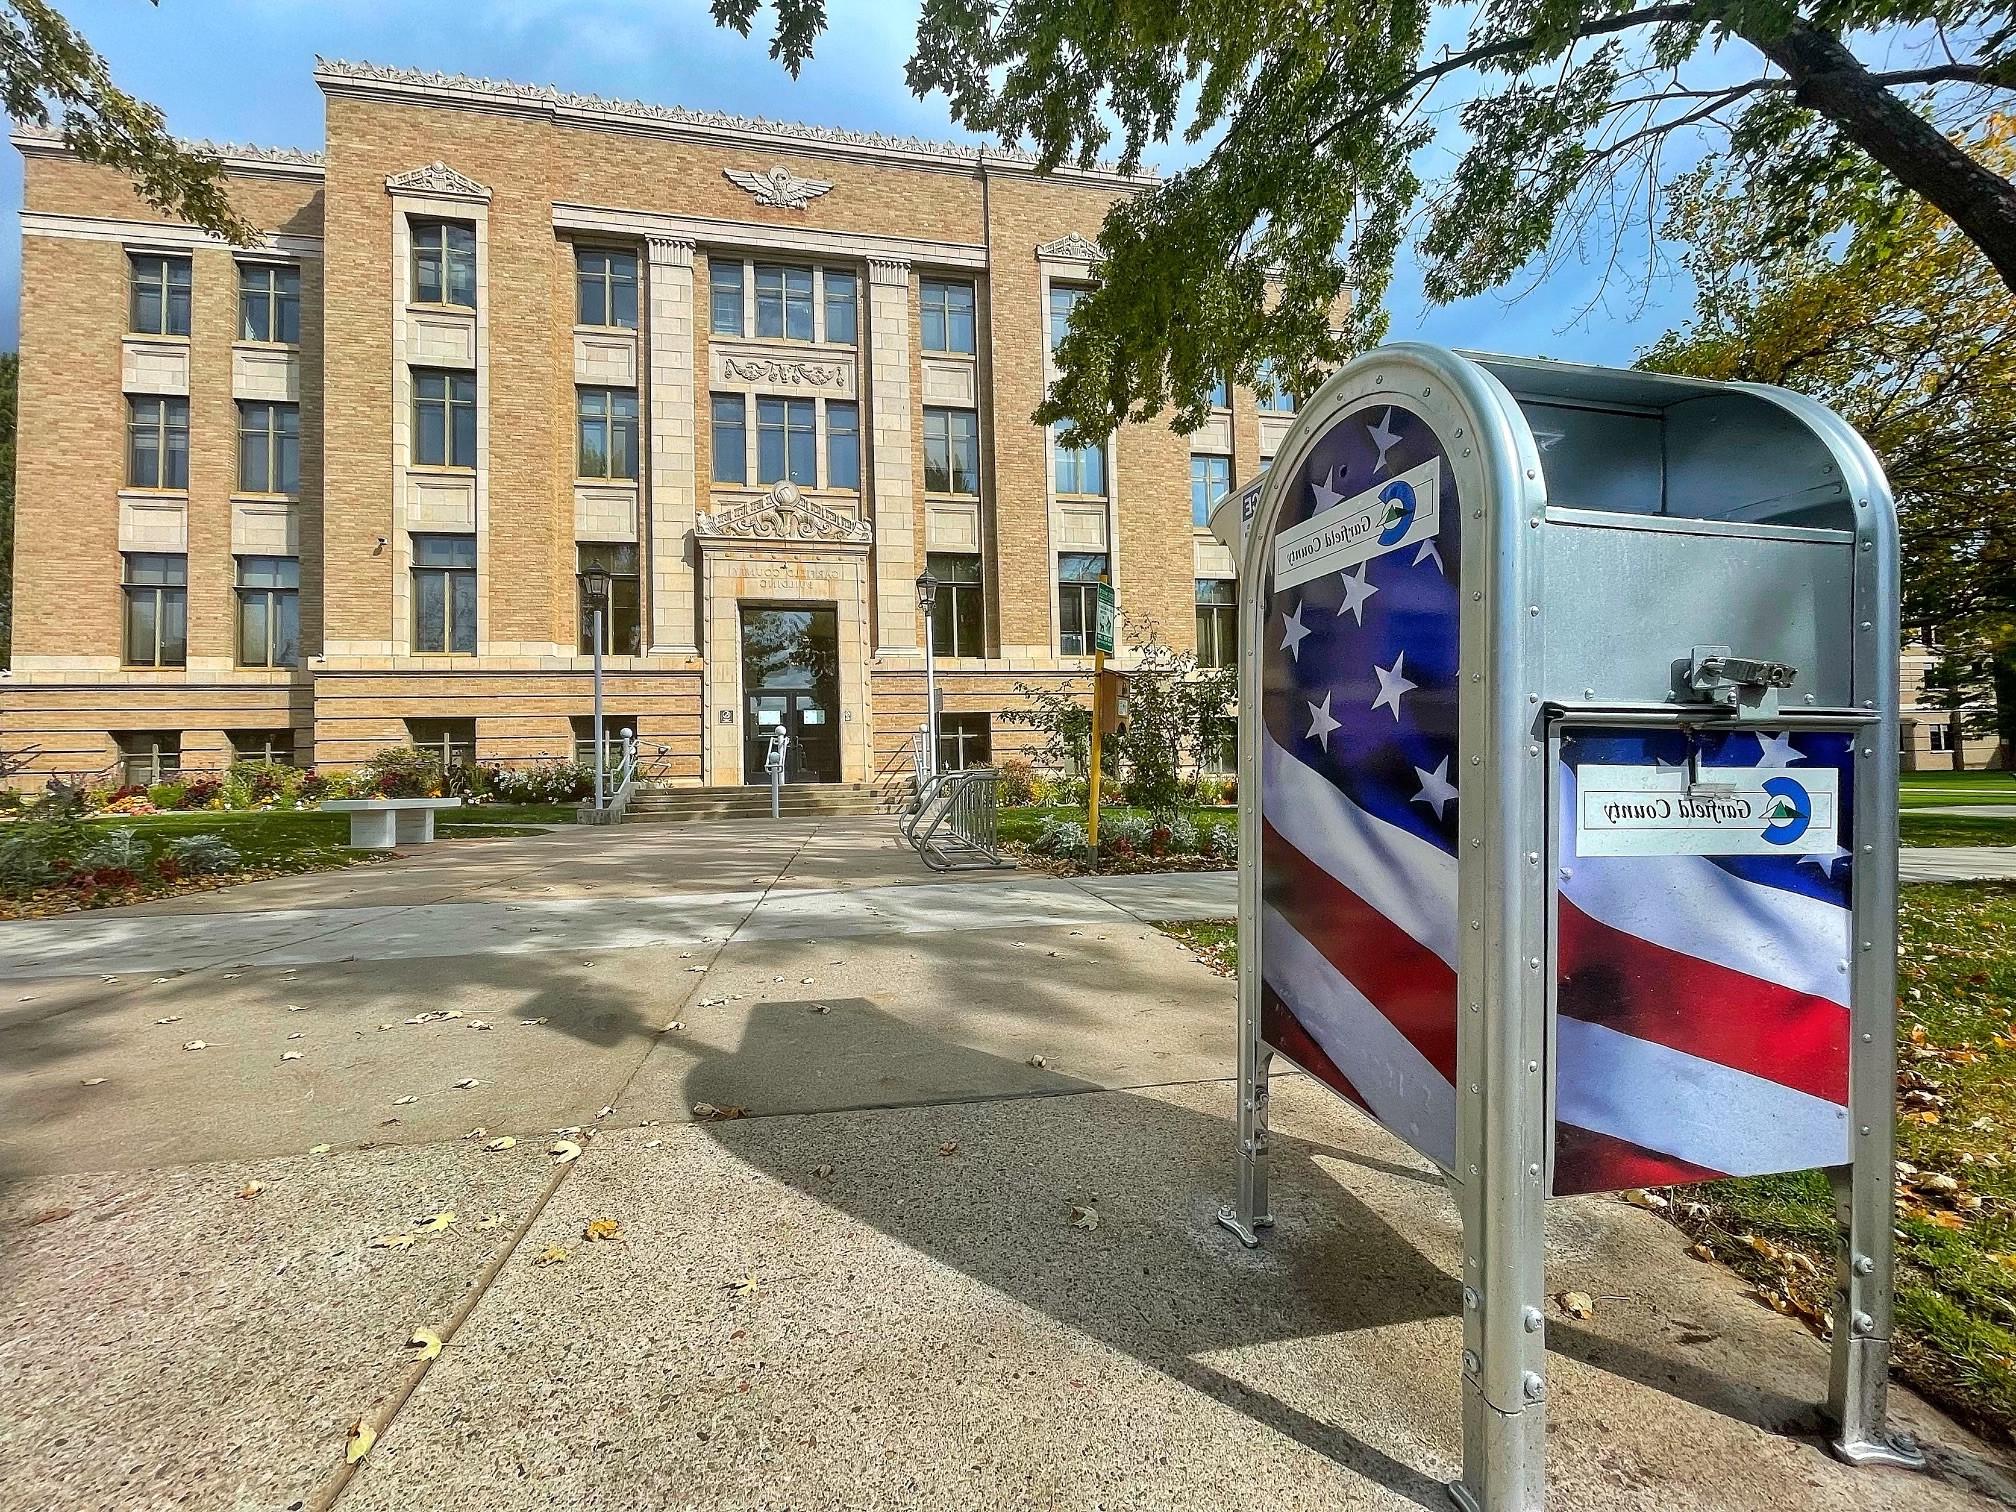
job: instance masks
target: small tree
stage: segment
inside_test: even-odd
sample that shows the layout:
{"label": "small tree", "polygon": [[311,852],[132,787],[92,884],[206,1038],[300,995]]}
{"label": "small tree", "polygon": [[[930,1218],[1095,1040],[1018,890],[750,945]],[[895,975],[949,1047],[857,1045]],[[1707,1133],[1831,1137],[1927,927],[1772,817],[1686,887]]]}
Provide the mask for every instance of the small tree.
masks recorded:
{"label": "small tree", "polygon": [[1045,766],[1081,771],[1088,762],[1092,718],[1090,686],[1072,678],[1054,686],[1017,682],[1014,690],[1026,701],[1024,707],[1008,711],[1002,716],[1005,723],[1030,729],[1042,737],[1037,759]]}

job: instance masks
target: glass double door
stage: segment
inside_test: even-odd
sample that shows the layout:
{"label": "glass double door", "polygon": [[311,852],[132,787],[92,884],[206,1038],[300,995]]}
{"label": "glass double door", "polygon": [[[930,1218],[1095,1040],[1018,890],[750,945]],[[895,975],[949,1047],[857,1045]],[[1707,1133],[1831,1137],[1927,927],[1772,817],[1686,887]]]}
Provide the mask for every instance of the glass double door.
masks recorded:
{"label": "glass double door", "polygon": [[833,608],[742,607],[741,634],[745,784],[768,784],[767,759],[774,733],[782,730],[787,736],[785,778],[787,782],[838,782],[840,778],[837,613]]}

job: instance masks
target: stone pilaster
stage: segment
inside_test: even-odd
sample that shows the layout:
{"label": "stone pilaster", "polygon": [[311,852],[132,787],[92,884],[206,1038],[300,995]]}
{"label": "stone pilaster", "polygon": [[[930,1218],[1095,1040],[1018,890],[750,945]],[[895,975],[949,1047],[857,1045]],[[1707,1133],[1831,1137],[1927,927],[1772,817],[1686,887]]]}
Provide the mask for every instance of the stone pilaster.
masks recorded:
{"label": "stone pilaster", "polygon": [[696,578],[693,533],[697,509],[693,241],[652,236],[648,241],[649,494],[647,502],[649,526],[650,654],[696,655],[694,601]]}
{"label": "stone pilaster", "polygon": [[876,608],[876,654],[921,655],[915,585],[919,569],[914,492],[910,318],[910,263],[902,260],[869,259],[869,388],[872,447],[872,516],[875,534],[874,585]]}

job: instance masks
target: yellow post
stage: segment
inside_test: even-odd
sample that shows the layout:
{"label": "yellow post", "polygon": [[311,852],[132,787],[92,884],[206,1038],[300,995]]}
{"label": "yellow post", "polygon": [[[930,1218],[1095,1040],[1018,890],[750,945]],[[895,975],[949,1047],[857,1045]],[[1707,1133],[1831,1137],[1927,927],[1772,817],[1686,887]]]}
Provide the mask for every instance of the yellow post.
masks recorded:
{"label": "yellow post", "polygon": [[1088,792],[1088,838],[1096,865],[1098,843],[1102,745],[1102,733],[1105,720],[1105,703],[1107,696],[1105,666],[1105,652],[1095,646],[1094,667],[1095,675],[1089,759],[1090,776]]}

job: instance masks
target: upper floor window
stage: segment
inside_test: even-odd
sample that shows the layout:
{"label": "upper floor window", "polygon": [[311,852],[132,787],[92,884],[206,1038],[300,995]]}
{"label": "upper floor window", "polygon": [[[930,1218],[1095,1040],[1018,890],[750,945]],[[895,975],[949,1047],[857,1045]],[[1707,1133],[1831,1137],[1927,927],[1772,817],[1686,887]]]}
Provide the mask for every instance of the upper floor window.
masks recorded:
{"label": "upper floor window", "polygon": [[412,221],[413,298],[416,303],[450,305],[474,309],[476,301],[475,234],[473,226],[463,221]]}
{"label": "upper floor window", "polygon": [[577,323],[590,326],[636,329],[638,322],[637,258],[634,253],[591,247],[578,247],[576,251],[577,273]]}
{"label": "upper floor window", "polygon": [[298,663],[299,618],[298,614],[299,562],[295,557],[243,556],[237,558],[238,638],[238,663],[244,667],[292,668]]}
{"label": "upper floor window", "polygon": [[292,265],[248,264],[239,265],[240,291],[239,340],[297,345],[300,340],[300,269]]}
{"label": "upper floor window", "polygon": [[939,655],[975,657],[984,656],[981,560],[976,553],[927,553],[927,572],[938,582],[930,612],[930,630],[933,652]]}
{"label": "upper floor window", "polygon": [[855,344],[858,338],[857,281],[852,273],[823,268],[821,274],[824,308],[824,340],[830,343]]}
{"label": "upper floor window", "polygon": [[974,286],[970,283],[927,279],[922,279],[920,296],[922,349],[928,352],[971,354],[976,351]]}
{"label": "upper floor window", "polygon": [[1193,455],[1190,460],[1192,518],[1194,527],[1208,527],[1211,508],[1231,487],[1231,465],[1229,457],[1208,455]]}
{"label": "upper floor window", "polygon": [[1229,390],[1226,378],[1221,374],[1214,378],[1210,391],[1209,400],[1211,407],[1218,409],[1230,408]]}
{"label": "upper floor window", "polygon": [[1049,291],[1048,303],[1049,339],[1050,348],[1054,352],[1066,335],[1071,311],[1090,291],[1082,286],[1052,285]]}
{"label": "upper floor window", "polygon": [[925,487],[928,493],[977,494],[979,490],[979,457],[976,413],[971,410],[928,407],[923,410]]}
{"label": "upper floor window", "polygon": [[[585,574],[595,567],[609,574],[608,598],[603,607],[603,654],[633,656],[641,654],[640,571],[639,549],[634,543],[578,543],[577,548],[577,579],[579,614],[579,652],[586,656],[594,650],[594,607],[587,597]],[[605,729],[612,724],[605,719]]]}
{"label": "upper floor window", "polygon": [[1296,398],[1280,375],[1274,363],[1270,360],[1262,363],[1257,382],[1259,410],[1290,415],[1296,408]]}
{"label": "upper floor window", "polygon": [[587,388],[578,388],[578,416],[577,475],[581,477],[633,480],[638,476],[638,398],[635,389]]}
{"label": "upper floor window", "polygon": [[827,488],[858,489],[860,485],[860,447],[858,407],[854,401],[826,400],[825,405],[827,440]]}
{"label": "upper floor window", "polygon": [[815,409],[813,400],[757,397],[757,482],[765,484],[786,479],[803,487],[817,486]]}
{"label": "upper floor window", "polygon": [[473,374],[457,371],[415,369],[413,373],[414,395],[414,429],[413,460],[420,465],[475,467],[476,453],[475,382]]}
{"label": "upper floor window", "polygon": [[413,650],[420,652],[473,654],[476,648],[476,543],[473,535],[412,535]]}
{"label": "upper floor window", "polygon": [[755,271],[756,335],[760,338],[778,338],[809,342],[814,338],[812,269],[804,267],[787,267],[758,264]]}
{"label": "upper floor window", "polygon": [[155,397],[129,396],[129,424],[128,485],[137,488],[160,489],[186,489],[188,485],[188,459],[189,437],[188,400],[183,397]]}
{"label": "upper floor window", "polygon": [[137,253],[130,255],[131,285],[130,330],[136,334],[189,336],[191,328],[192,263],[187,257]]}
{"label": "upper floor window", "polygon": [[710,259],[710,330],[715,334],[741,337],[745,334],[744,291],[744,263],[732,260]]}
{"label": "upper floor window", "polygon": [[186,665],[187,587],[187,556],[182,554],[128,553],[123,556],[123,592],[125,604],[124,657],[127,664],[139,666],[178,667]]}
{"label": "upper floor window", "polygon": [[238,404],[239,422],[239,491],[255,493],[299,494],[299,408],[298,404],[239,400]]}
{"label": "upper floor window", "polygon": [[711,403],[712,475],[713,482],[739,484],[747,481],[747,400],[742,394],[713,394]]}
{"label": "upper floor window", "polygon": [[1195,579],[1195,620],[1197,665],[1209,668],[1231,667],[1236,661],[1236,616],[1237,594],[1236,581],[1231,579]]}
{"label": "upper floor window", "polygon": [[1105,453],[1103,444],[1098,443],[1088,446],[1068,446],[1058,433],[1055,445],[1055,491],[1060,495],[1074,494],[1103,496],[1106,492]]}

